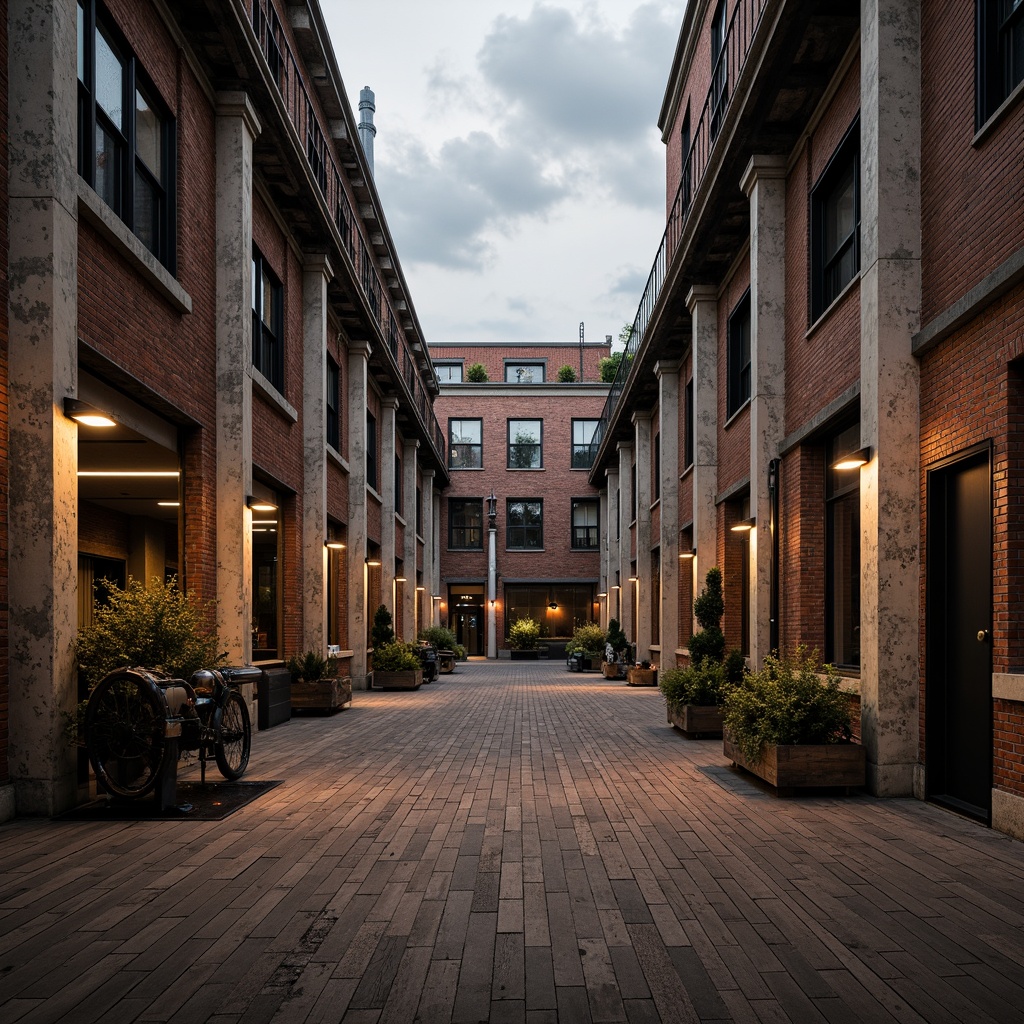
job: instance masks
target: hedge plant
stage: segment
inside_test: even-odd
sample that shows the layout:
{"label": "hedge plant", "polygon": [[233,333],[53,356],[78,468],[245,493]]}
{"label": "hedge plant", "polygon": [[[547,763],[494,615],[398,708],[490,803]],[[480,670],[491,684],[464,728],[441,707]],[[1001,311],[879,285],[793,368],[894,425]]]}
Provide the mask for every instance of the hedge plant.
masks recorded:
{"label": "hedge plant", "polygon": [[566,650],[568,654],[580,653],[601,656],[605,642],[605,633],[597,623],[584,623],[575,628],[571,639],[566,645]]}
{"label": "hedge plant", "polygon": [[382,644],[374,648],[373,657],[373,671],[393,672],[416,670],[422,667],[421,663],[414,651],[413,646],[397,639]]}
{"label": "hedge plant", "polygon": [[514,650],[532,650],[538,647],[540,632],[540,623],[527,617],[523,617],[512,622],[509,628],[508,641],[510,648]]}

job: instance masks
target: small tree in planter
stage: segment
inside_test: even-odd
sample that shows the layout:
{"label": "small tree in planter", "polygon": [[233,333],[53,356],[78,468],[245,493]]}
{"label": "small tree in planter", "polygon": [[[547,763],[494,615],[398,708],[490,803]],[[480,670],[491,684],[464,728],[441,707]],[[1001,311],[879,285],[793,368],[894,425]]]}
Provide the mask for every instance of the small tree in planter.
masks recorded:
{"label": "small tree in planter", "polygon": [[691,637],[689,645],[690,665],[684,669],[673,669],[663,674],[659,684],[666,701],[668,721],[688,735],[722,735],[721,704],[729,688],[741,679],[744,671],[744,660],[740,652],[734,651],[724,660],[725,638],[719,625],[725,609],[720,568],[713,567],[706,573],[704,590],[694,602],[694,612],[701,629]]}
{"label": "small tree in planter", "polygon": [[738,764],[779,788],[804,787],[862,786],[865,778],[865,748],[851,742],[849,697],[839,688],[839,675],[832,666],[821,666],[816,653],[801,645],[791,657],[767,656],[760,671],[751,673],[727,693],[724,704],[724,753]]}
{"label": "small tree in planter", "polygon": [[379,647],[394,641],[395,635],[392,625],[392,616],[384,604],[380,604],[374,614],[371,630],[371,646],[375,651]]}
{"label": "small tree in planter", "polygon": [[588,670],[596,667],[595,663],[600,661],[605,641],[605,634],[597,623],[584,623],[575,628],[571,639],[566,645],[566,653],[574,658],[578,667],[582,670]]}
{"label": "small tree in planter", "polygon": [[310,650],[299,656],[292,656],[287,666],[292,678],[290,687],[292,708],[302,710],[316,710],[330,712],[351,706],[352,698],[351,678],[337,675],[337,658],[325,657],[315,650]]}
{"label": "small tree in planter", "polygon": [[509,628],[508,643],[513,660],[535,660],[539,657],[538,648],[540,633],[540,623],[527,617],[523,617],[512,622]]}
{"label": "small tree in planter", "polygon": [[478,383],[484,383],[488,382],[488,376],[485,368],[482,363],[477,362],[468,367],[466,373],[466,378],[467,382]]}
{"label": "small tree in planter", "polygon": [[605,659],[602,670],[606,678],[620,678],[622,674],[622,662],[629,648],[629,643],[616,618],[609,619],[608,631],[605,637],[604,655]]}

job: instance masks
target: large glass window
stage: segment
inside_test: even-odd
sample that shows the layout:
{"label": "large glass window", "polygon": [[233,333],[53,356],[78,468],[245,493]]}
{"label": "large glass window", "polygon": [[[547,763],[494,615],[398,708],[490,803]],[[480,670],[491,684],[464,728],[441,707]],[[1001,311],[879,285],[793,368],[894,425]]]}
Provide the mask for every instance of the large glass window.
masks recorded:
{"label": "large glass window", "polygon": [[508,499],[506,511],[506,548],[511,549],[538,550],[543,548],[543,503],[541,499]]}
{"label": "large glass window", "polygon": [[694,398],[694,383],[692,377],[685,385],[684,409],[685,425],[684,456],[684,467],[690,467],[694,464],[695,441],[694,435],[695,421]]}
{"label": "large glass window", "polygon": [[593,462],[593,452],[591,446],[596,436],[600,421],[596,419],[572,419],[572,446],[571,468],[576,469],[591,469]]}
{"label": "large glass window", "polygon": [[510,624],[520,618],[529,617],[541,625],[541,638],[570,637],[577,626],[598,620],[598,611],[594,599],[594,588],[592,584],[580,584],[553,582],[546,585],[507,584],[504,588],[506,631]]}
{"label": "large glass window", "polygon": [[78,172],[159,261],[173,273],[175,269],[175,242],[174,177],[176,164],[174,122],[140,64],[114,26],[106,21],[94,0],[78,0]]}
{"label": "large glass window", "polygon": [[599,548],[599,502],[595,499],[572,499],[572,529],[571,548],[579,550],[593,550]]}
{"label": "large glass window", "polygon": [[[252,640],[254,662],[279,658],[281,606],[280,559],[281,514],[279,506],[271,510],[253,511],[252,530],[253,611]],[[278,505],[277,497],[267,500],[267,508]]]}
{"label": "large glass window", "polygon": [[977,34],[976,72],[977,78],[976,116],[977,128],[983,124],[1024,80],[1024,0],[976,0]]}
{"label": "large glass window", "polygon": [[377,430],[376,420],[372,413],[367,410],[366,417],[366,466],[367,484],[375,490],[378,486]]}
{"label": "large glass window", "polygon": [[727,7],[726,0],[719,0],[713,19],[711,29],[711,59],[712,67],[710,137],[712,141],[716,139],[721,127],[728,101],[728,55],[726,50],[727,28]]}
{"label": "large glass window", "polygon": [[460,361],[459,363],[435,363],[434,366],[439,383],[443,384],[454,383],[461,383],[463,380],[463,366]]}
{"label": "large glass window", "polygon": [[540,383],[545,381],[545,364],[541,362],[535,363],[510,363],[505,364],[505,379],[506,383],[527,384]]}
{"label": "large glass window", "polygon": [[252,257],[252,322],[253,365],[280,393],[284,391],[283,328],[283,290],[281,284],[258,249],[254,247]]}
{"label": "large glass window", "polygon": [[751,389],[751,308],[749,290],[730,316],[728,326],[727,377],[727,416],[732,416],[750,399]]}
{"label": "large glass window", "polygon": [[449,419],[449,467],[453,469],[482,469],[482,419]]}
{"label": "large glass window", "polygon": [[812,319],[819,318],[859,272],[859,124],[855,121],[811,193],[811,293]]}
{"label": "large glass window", "polygon": [[830,468],[840,457],[860,448],[860,426],[857,422],[831,438],[826,447],[826,642],[825,659],[839,667],[860,667],[860,470],[841,470]]}
{"label": "large glass window", "polygon": [[449,499],[449,548],[456,549],[483,550],[483,498],[478,498]]}
{"label": "large glass window", "polygon": [[508,424],[508,444],[507,467],[511,469],[542,469],[542,420],[509,419]]}
{"label": "large glass window", "polygon": [[326,361],[326,442],[337,451],[340,451],[340,367],[329,354]]}

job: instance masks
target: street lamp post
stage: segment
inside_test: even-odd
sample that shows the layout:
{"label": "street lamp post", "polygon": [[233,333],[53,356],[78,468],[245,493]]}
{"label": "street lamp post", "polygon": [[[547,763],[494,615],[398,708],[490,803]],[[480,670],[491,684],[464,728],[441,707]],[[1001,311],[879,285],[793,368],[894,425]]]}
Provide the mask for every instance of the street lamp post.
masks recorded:
{"label": "street lamp post", "polygon": [[497,658],[496,633],[496,612],[495,608],[496,594],[496,534],[497,500],[493,490],[488,499],[488,569],[487,642],[487,659],[493,659]]}

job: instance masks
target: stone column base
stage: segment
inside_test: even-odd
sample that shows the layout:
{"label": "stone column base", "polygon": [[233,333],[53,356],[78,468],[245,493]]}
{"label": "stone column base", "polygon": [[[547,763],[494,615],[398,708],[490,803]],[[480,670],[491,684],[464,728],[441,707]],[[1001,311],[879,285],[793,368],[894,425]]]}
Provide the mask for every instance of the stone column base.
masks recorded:
{"label": "stone column base", "polygon": [[992,828],[1001,832],[1015,839],[1024,841],[1024,797],[1006,790],[998,789],[992,789]]}
{"label": "stone column base", "polygon": [[15,789],[13,784],[7,784],[0,787],[0,822],[12,820],[16,815]]}

